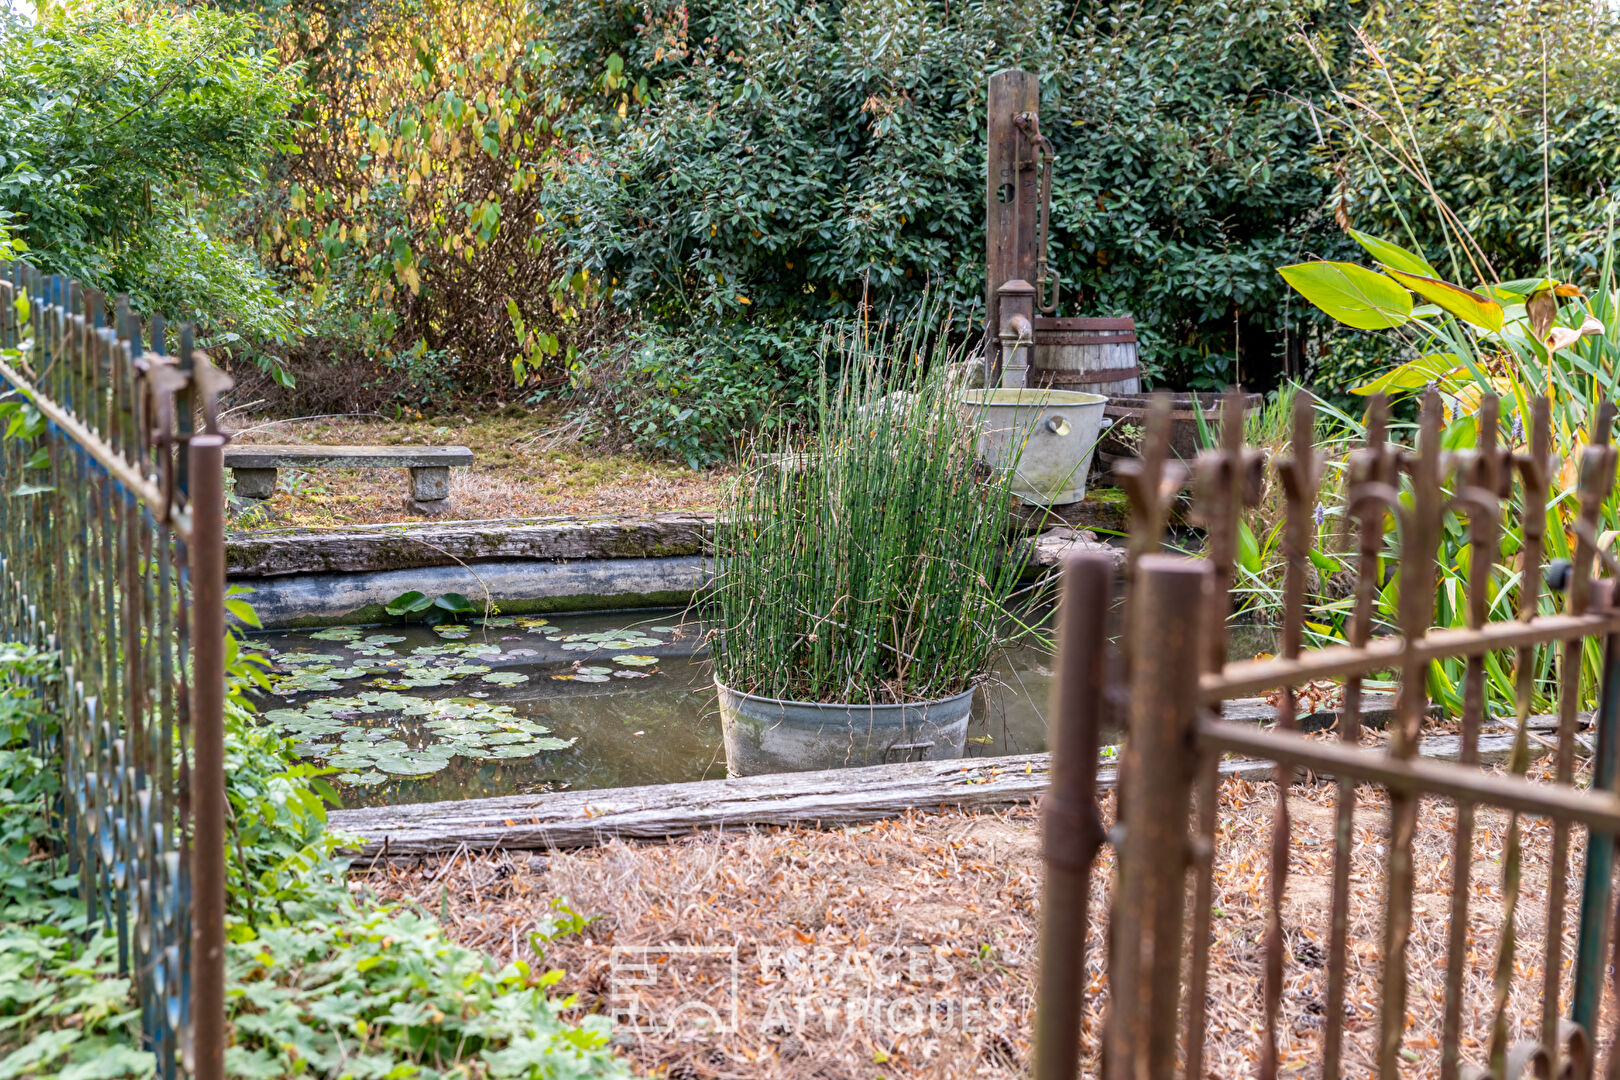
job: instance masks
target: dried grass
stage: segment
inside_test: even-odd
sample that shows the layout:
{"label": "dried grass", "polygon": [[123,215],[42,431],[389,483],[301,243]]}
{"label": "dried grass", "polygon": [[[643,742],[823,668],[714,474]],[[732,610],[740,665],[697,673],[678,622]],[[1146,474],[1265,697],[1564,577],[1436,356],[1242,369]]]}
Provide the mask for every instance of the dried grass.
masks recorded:
{"label": "dried grass", "polygon": [[[662,511],[713,510],[727,473],[722,469],[701,472],[559,437],[543,437],[554,428],[567,437],[571,430],[561,421],[496,414],[452,419],[391,421],[348,417],[287,421],[264,419],[235,421],[241,432],[233,441],[240,444],[381,445],[465,445],[475,453],[474,465],[452,470],[451,493],[457,518],[466,520],[573,515],[641,514]],[[314,470],[282,470],[279,493],[253,511],[238,526],[321,526],[388,523],[413,519],[401,506],[409,484],[404,470],[322,468]]]}
{"label": "dried grass", "polygon": [[[468,854],[375,872],[363,880],[384,896],[416,903],[444,917],[454,937],[504,960],[533,958],[527,939],[557,899],[597,918],[583,933],[547,945],[543,962],[568,972],[560,988],[578,995],[577,1010],[612,1012],[612,948],[663,945],[736,947],[741,979],[739,1031],[709,1036],[615,1036],[637,1069],[672,1078],[1022,1077],[1029,1064],[1040,871],[1037,814],[1021,807],[1005,814],[927,813],[833,832],[802,828],[731,832],[664,843],[622,843],[575,852]],[[1207,1059],[1209,1076],[1253,1076],[1259,1047],[1264,926],[1274,784],[1233,781],[1222,786],[1217,849]],[[1325,992],[1335,786],[1302,782],[1289,793],[1294,826],[1284,923],[1289,943],[1280,1039],[1285,1075],[1317,1075]],[[1411,1077],[1437,1074],[1455,811],[1443,800],[1425,800],[1419,813],[1406,1058]],[[1346,1074],[1372,1074],[1378,1017],[1386,799],[1377,788],[1359,790],[1352,864]],[[1501,902],[1501,851],[1507,815],[1482,809],[1477,816],[1465,1009],[1464,1060],[1484,1058]],[[1527,820],[1517,973],[1509,1008],[1515,1038],[1530,1036],[1537,1022],[1550,826]],[[730,970],[728,958],[680,961],[688,982],[673,986],[673,967],[644,995],[664,1007],[684,994],[715,998]],[[1085,1044],[1094,1055],[1106,983],[1102,961],[1111,860],[1105,851],[1097,878],[1089,964],[1096,993]],[[1579,843],[1571,862],[1570,895],[1579,897]],[[1566,964],[1573,953],[1574,912],[1566,920]],[[919,1032],[913,1004],[922,1003],[932,1023]]]}

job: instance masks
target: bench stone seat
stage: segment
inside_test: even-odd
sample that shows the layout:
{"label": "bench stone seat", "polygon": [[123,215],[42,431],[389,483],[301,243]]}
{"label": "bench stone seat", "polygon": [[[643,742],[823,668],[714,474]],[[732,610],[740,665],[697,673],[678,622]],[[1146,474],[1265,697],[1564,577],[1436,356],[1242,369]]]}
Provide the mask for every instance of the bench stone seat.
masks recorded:
{"label": "bench stone seat", "polygon": [[233,472],[235,494],[242,499],[268,500],[275,492],[277,469],[284,467],[319,468],[404,468],[410,471],[410,491],[403,503],[408,511],[436,516],[450,511],[449,468],[470,466],[474,459],[471,450],[460,446],[327,446],[252,444],[226,448],[223,464]]}

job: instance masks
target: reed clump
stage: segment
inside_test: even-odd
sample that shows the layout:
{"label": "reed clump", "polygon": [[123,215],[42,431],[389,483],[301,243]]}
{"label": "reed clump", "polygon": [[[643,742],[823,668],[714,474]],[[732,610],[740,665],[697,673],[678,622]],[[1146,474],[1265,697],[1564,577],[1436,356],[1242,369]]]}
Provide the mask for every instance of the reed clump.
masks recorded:
{"label": "reed clump", "polygon": [[1009,548],[1011,475],[991,476],[975,459],[979,420],[962,402],[955,355],[924,318],[907,323],[847,328],[828,337],[822,349],[837,377],[822,376],[810,425],[780,437],[735,481],[724,499],[716,539],[719,628],[713,650],[716,677],[729,688],[757,695],[801,701],[888,704],[936,699],[964,691],[988,670],[1005,608],[1024,566],[1020,545]]}

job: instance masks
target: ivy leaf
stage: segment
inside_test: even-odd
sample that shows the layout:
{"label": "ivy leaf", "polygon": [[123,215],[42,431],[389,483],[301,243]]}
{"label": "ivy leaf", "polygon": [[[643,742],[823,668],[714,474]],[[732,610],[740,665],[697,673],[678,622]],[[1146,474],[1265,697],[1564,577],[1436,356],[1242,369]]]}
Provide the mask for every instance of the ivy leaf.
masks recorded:
{"label": "ivy leaf", "polygon": [[1411,293],[1388,277],[1352,263],[1323,261],[1281,267],[1278,272],[1300,294],[1335,320],[1358,329],[1385,329],[1399,326],[1409,321],[1412,306]]}

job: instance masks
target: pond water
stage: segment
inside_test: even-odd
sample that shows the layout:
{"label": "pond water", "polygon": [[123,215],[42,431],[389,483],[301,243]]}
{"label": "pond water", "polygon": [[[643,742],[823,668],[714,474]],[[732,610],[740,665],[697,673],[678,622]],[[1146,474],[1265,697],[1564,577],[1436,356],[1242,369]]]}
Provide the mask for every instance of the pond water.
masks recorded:
{"label": "pond water", "polygon": [[[333,778],[347,806],[380,805],[711,779],[727,774],[718,709],[703,645],[706,628],[676,610],[538,617],[499,617],[463,625],[350,627],[254,634],[253,640],[276,664],[272,693],[260,704],[263,718],[295,738],[306,759],[340,770]],[[1044,751],[1053,659],[1042,649],[1021,646],[1001,654],[991,678],[976,696],[965,751],[971,757]],[[1238,659],[1270,647],[1269,630],[1234,627],[1230,652]]]}
{"label": "pond water", "polygon": [[[260,704],[263,718],[294,738],[306,759],[341,770],[333,779],[349,807],[721,778],[727,773],[717,702],[703,648],[705,627],[676,611],[500,618],[458,626],[399,625],[260,633],[252,639],[276,664],[272,693]],[[1051,657],[1033,647],[1014,649],[1001,656],[991,681],[976,697],[966,748],[970,757],[1044,750]]]}

